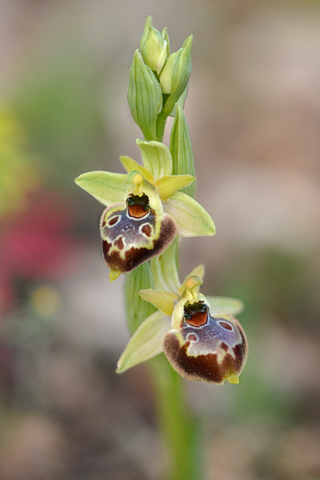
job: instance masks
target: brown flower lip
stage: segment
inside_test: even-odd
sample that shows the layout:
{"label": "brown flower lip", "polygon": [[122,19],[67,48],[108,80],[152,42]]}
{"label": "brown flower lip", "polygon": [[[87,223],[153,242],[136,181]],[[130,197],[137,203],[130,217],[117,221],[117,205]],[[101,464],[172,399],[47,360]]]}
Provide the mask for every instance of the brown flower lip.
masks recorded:
{"label": "brown flower lip", "polygon": [[126,203],[112,205],[104,211],[101,220],[100,228],[102,240],[102,245],[103,255],[105,262],[110,269],[123,273],[129,272],[147,260],[160,253],[172,242],[176,235],[176,226],[174,221],[170,215],[166,214],[157,215],[154,210],[150,207],[147,195],[137,196],[133,195],[129,196]]}
{"label": "brown flower lip", "polygon": [[231,376],[239,376],[245,365],[247,354],[247,341],[243,330],[240,324],[232,315],[226,314],[211,316],[208,307],[202,302],[184,307],[184,316],[179,330],[172,329],[167,332],[163,341],[163,350],[173,368],[182,376],[191,380],[201,380],[216,384],[222,384]]}

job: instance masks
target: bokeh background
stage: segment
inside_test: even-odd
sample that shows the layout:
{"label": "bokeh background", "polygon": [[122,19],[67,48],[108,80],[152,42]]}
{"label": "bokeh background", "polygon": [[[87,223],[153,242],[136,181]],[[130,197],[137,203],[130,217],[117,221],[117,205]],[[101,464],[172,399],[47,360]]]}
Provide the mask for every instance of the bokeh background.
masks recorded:
{"label": "bokeh background", "polygon": [[215,386],[186,382],[189,404],[199,416],[205,438],[204,449],[206,480],[316,480],[320,478],[320,341],[319,328],[320,306],[320,2],[316,0],[287,1],[283,0],[161,0],[0,0],[0,480],[158,480],[166,459],[157,431],[152,392],[144,365],[119,376],[114,373],[117,360],[128,339],[122,297],[123,278],[111,284],[101,257],[98,222],[103,207],[74,184],[73,179],[84,171],[103,169],[119,172],[118,155],[140,156],[134,140],[141,134],[131,118],[125,95],[133,52],[138,47],[146,16],[151,14],[156,28],[168,27],[172,50],[177,50],[189,34],[194,33],[193,68],[185,110],[191,133],[197,172],[197,198],[212,215],[217,227],[217,237],[183,240],[180,259],[182,276],[200,262],[206,263],[205,293],[240,297],[247,307],[240,317],[250,343],[249,361],[238,386]]}

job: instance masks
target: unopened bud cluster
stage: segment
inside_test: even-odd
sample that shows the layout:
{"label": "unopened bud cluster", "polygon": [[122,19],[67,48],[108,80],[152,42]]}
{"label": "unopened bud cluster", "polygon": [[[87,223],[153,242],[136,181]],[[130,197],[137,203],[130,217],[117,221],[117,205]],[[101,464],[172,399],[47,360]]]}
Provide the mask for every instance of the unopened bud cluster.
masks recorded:
{"label": "unopened bud cluster", "polygon": [[159,125],[160,115],[165,118],[172,113],[176,103],[184,98],[192,67],[191,58],[192,35],[187,38],[179,50],[170,54],[170,45],[169,38],[166,28],[161,33],[151,25],[151,17],[148,17],[140,44],[140,51],[136,49],[130,71],[128,94],[128,102],[133,118],[143,133],[146,140],[152,140],[158,136]]}

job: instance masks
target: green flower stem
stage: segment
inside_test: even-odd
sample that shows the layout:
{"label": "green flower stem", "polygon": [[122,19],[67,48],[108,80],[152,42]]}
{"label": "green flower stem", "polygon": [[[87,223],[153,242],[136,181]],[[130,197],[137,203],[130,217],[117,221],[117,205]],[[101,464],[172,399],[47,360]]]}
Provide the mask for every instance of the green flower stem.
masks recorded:
{"label": "green flower stem", "polygon": [[163,111],[161,111],[158,116],[157,119],[156,127],[157,137],[157,141],[162,142],[163,139],[166,122],[168,115],[168,114]]}
{"label": "green flower stem", "polygon": [[[183,378],[173,370],[166,358],[162,354],[149,361],[149,371],[154,391],[155,405],[159,428],[164,445],[167,451],[168,461],[167,474],[164,480],[202,480],[202,458],[200,434],[198,426],[189,409],[186,401]],[[126,282],[126,308],[128,324],[132,334],[146,317],[152,313],[155,309],[150,303],[143,301],[138,292],[139,290],[153,287],[153,281],[148,262],[146,262],[127,275]]]}
{"label": "green flower stem", "polygon": [[159,427],[167,453],[168,461],[167,472],[164,480],[200,480],[203,478],[202,471],[202,461],[200,436],[199,427],[190,412],[186,402],[183,380],[172,368],[165,357],[161,354],[149,362],[150,374],[153,384],[155,399],[155,403],[158,416]]}

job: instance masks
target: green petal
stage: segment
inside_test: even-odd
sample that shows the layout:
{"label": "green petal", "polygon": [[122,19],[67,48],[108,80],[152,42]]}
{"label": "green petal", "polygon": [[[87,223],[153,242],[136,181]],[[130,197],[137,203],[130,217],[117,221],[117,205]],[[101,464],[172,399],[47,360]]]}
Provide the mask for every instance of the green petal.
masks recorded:
{"label": "green petal", "polygon": [[159,179],[155,184],[161,199],[164,201],[168,200],[173,193],[191,184],[195,179],[195,178],[190,175],[174,175],[170,176],[165,176]]}
{"label": "green petal", "polygon": [[94,171],[92,172],[88,172],[81,175],[75,179],[75,183],[103,204],[107,206],[123,201],[128,188],[128,185],[126,181],[127,175],[101,171]]}
{"label": "green petal", "polygon": [[152,174],[145,168],[133,159],[127,156],[119,156],[120,160],[126,171],[129,173],[132,171],[137,171],[142,174],[145,180],[152,184],[154,183],[154,180]]}
{"label": "green petal", "polygon": [[150,171],[156,181],[162,177],[168,175],[172,175],[172,159],[170,151],[167,146],[162,143],[156,141],[152,141],[148,142],[137,139],[136,142],[141,152],[143,163],[145,168]]}
{"label": "green petal", "polygon": [[180,283],[177,265],[177,248],[179,239],[177,237],[173,242],[162,254],[155,257],[151,260],[150,265],[153,281],[154,279],[154,285],[157,290],[168,291],[173,293],[177,293],[180,285]]}
{"label": "green petal", "polygon": [[163,203],[164,211],[172,216],[176,224],[178,231],[178,235],[183,237],[204,236],[210,236],[215,234],[215,226],[210,216],[200,204],[190,197],[182,192],[175,192],[168,201]]}
{"label": "green petal", "polygon": [[240,313],[244,309],[244,305],[242,301],[235,298],[226,297],[220,296],[206,296],[206,299],[210,306],[210,312],[212,316],[219,313],[227,313],[232,315],[236,315]]}
{"label": "green petal", "polygon": [[150,303],[160,310],[166,315],[171,316],[174,309],[175,303],[177,299],[177,295],[173,293],[164,291],[149,289],[144,290],[140,290],[139,293],[142,299]]}
{"label": "green petal", "polygon": [[162,341],[165,334],[170,327],[170,317],[164,316],[162,312],[158,311],[147,318],[140,326],[130,340],[127,345],[118,362],[117,373],[122,373],[131,368],[157,355],[162,352]]}

